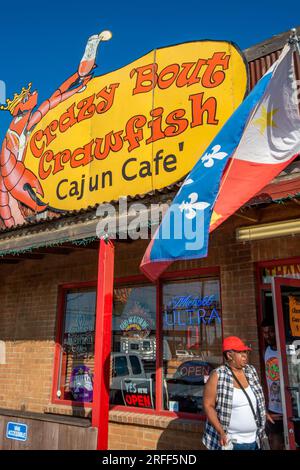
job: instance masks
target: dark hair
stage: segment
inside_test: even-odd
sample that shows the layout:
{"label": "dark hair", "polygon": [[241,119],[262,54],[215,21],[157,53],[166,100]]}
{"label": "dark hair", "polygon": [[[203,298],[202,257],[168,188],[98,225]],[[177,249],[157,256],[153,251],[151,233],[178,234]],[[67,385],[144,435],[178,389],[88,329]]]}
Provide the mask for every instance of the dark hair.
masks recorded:
{"label": "dark hair", "polygon": [[274,318],[272,317],[266,317],[266,319],[265,317],[261,323],[261,327],[269,327],[269,326],[273,327],[275,326],[274,322]]}

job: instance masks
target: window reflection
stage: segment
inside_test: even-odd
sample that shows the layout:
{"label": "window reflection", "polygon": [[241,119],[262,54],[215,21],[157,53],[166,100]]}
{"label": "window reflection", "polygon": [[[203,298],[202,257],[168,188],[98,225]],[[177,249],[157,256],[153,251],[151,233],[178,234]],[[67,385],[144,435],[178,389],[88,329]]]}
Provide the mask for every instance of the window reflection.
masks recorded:
{"label": "window reflection", "polygon": [[220,295],[219,282],[216,278],[207,280],[181,280],[163,284],[163,337],[164,401],[165,408],[171,411],[198,413],[203,411],[202,401],[204,385],[212,369],[222,363],[221,350],[222,333],[221,324]]}
{"label": "window reflection", "polygon": [[[113,330],[111,359],[112,367],[110,386],[110,404],[149,408],[155,407],[155,379],[156,357],[156,286],[141,285],[133,287],[122,287],[114,290]],[[122,362],[123,366],[120,370],[117,365]]]}
{"label": "window reflection", "polygon": [[92,402],[93,396],[94,353],[95,329],[95,309],[96,295],[95,290],[70,291],[66,293],[64,320],[62,336],[62,351],[60,359],[60,369],[58,389],[59,391],[58,398],[66,400],[70,400],[80,402]]}
{"label": "window reflection", "polygon": [[[171,281],[162,283],[162,303],[160,311],[162,326],[161,345],[156,343],[157,286],[145,284],[121,286],[114,289],[110,386],[110,404],[131,407],[156,409],[156,359],[159,349],[162,353],[163,369],[163,380],[162,401],[164,410],[194,413],[202,413],[202,399],[204,385],[212,369],[222,363],[221,350],[221,313],[219,280],[211,278],[203,279],[190,278]],[[95,322],[96,294],[95,289],[66,290],[64,318],[62,330],[60,363],[58,385],[58,398],[75,402],[92,402],[93,395]]]}

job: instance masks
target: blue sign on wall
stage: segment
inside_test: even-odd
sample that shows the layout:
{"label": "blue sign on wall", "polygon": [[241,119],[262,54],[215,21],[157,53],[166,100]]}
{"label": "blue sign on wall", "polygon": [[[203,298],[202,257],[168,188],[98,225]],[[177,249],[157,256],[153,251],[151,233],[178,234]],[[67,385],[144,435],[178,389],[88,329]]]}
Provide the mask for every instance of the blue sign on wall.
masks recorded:
{"label": "blue sign on wall", "polygon": [[12,422],[8,422],[7,424],[6,433],[6,438],[11,439],[22,441],[26,441],[27,439],[27,425],[25,424]]}

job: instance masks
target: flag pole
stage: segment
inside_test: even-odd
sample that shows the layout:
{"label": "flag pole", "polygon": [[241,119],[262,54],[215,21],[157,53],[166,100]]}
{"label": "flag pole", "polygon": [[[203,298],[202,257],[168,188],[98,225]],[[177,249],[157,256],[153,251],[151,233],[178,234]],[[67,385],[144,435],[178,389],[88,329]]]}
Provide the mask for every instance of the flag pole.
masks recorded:
{"label": "flag pole", "polygon": [[296,28],[292,28],[291,31],[291,33],[288,42],[291,44],[297,46],[294,48],[296,48],[300,56],[300,46],[299,44],[300,40],[297,34],[297,32]]}
{"label": "flag pole", "polygon": [[[292,28],[291,31],[291,33],[289,39],[289,43],[295,47],[295,51],[297,51],[299,55],[299,59],[300,57],[300,40],[297,34],[297,32],[296,28]],[[300,112],[300,107],[299,109],[299,114]]]}

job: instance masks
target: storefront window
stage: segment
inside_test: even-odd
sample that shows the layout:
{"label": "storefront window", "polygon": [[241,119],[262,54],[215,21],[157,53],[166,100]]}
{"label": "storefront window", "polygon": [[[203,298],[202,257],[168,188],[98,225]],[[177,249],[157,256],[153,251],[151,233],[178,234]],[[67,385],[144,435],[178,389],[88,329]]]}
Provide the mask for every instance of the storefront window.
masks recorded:
{"label": "storefront window", "polygon": [[110,404],[121,405],[142,408],[155,408],[155,402],[156,335],[156,286],[140,285],[138,286],[130,286],[115,288],[114,293],[113,330],[111,364],[110,393]]}
{"label": "storefront window", "polygon": [[199,413],[203,413],[203,389],[211,370],[222,363],[221,348],[222,337],[220,295],[219,283],[218,279],[198,280],[188,279],[169,282],[163,284],[163,368],[164,378],[163,382],[164,408],[173,411]]}
{"label": "storefront window", "polygon": [[[212,277],[194,277],[176,278],[160,280],[160,284],[136,283],[121,283],[114,288],[112,328],[112,340],[110,362],[110,405],[140,409],[151,409],[157,412],[161,411],[184,412],[198,414],[203,412],[202,401],[204,385],[212,369],[222,363],[221,343],[222,337],[220,290],[219,279]],[[75,289],[64,288],[62,292],[61,321],[57,352],[55,383],[54,391],[56,400],[78,404],[93,402],[96,303],[96,286],[91,283]],[[162,361],[162,368],[157,369],[157,360]],[[157,321],[160,326],[158,340]]]}
{"label": "storefront window", "polygon": [[64,313],[61,343],[62,347],[61,351],[59,377],[57,398],[64,400],[69,400],[77,402],[92,402],[93,396],[94,353],[95,327],[95,316],[96,294],[95,289],[85,290],[77,290],[67,291],[65,295],[65,309]]}

